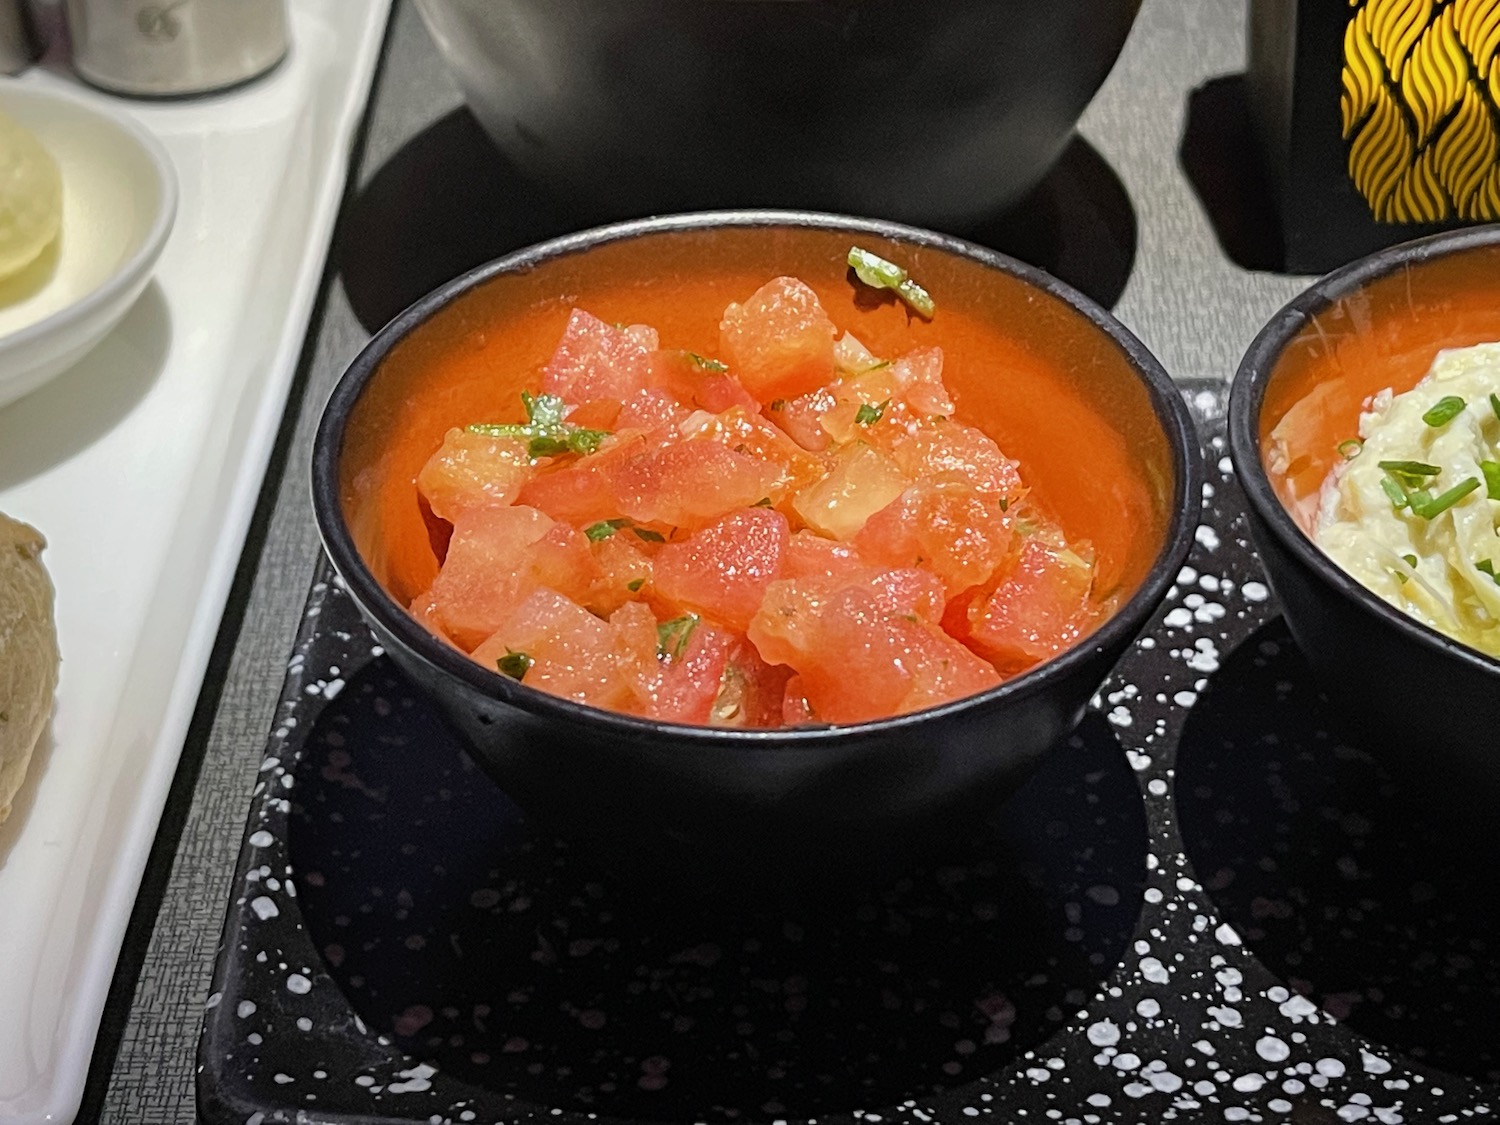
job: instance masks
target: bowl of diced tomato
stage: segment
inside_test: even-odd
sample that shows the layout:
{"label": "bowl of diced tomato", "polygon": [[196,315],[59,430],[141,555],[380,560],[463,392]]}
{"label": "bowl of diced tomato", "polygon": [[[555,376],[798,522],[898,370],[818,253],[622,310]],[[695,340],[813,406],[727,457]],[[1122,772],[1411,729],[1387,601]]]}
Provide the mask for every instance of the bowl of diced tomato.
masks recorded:
{"label": "bowl of diced tomato", "polygon": [[991,812],[1071,730],[1112,665],[1158,605],[1190,546],[1200,488],[1199,448],[1188,411],[1156,359],[1108,313],[1047,274],[966,242],[892,223],[809,213],[739,211],[639,220],[568,236],[482,266],[423,298],[382,330],[352,364],[326,405],[313,452],[313,502],[328,554],[390,657],[433,699],[479,763],[524,809],[620,869],[774,888],[888,871]]}

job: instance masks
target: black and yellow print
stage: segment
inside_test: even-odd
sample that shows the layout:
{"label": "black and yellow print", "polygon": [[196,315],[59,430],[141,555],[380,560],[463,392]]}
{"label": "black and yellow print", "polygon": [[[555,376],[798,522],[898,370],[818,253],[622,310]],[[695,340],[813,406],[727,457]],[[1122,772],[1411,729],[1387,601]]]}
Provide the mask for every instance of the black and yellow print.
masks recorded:
{"label": "black and yellow print", "polygon": [[1344,38],[1341,105],[1343,137],[1349,142],[1348,169],[1353,183],[1379,222],[1406,223],[1500,219],[1500,0],[1349,0],[1351,11]]}

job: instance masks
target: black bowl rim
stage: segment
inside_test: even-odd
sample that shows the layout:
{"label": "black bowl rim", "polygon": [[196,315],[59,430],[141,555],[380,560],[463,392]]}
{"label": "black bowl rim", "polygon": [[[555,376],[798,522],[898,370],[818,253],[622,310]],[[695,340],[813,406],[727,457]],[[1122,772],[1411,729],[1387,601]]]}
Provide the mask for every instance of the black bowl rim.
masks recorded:
{"label": "black bowl rim", "polygon": [[[1201,449],[1187,404],[1163,367],[1138,338],[1098,304],[1048,273],[962,239],[891,221],[811,211],[768,209],[733,209],[658,216],[600,226],[526,247],[468,271],[422,297],[380,329],[349,366],[328,398],[314,438],[311,471],[313,509],[324,546],[342,579],[366,612],[423,660],[480,694],[542,717],[602,727],[624,737],[647,738],[668,735],[675,741],[704,746],[737,746],[745,749],[807,747],[881,739],[965,712],[989,710],[1040,693],[1092,658],[1096,651],[1129,642],[1159,604],[1191,548],[1204,477]],[[965,257],[1005,273],[1066,303],[1114,341],[1149,394],[1152,410],[1170,448],[1175,468],[1171,514],[1160,551],[1137,590],[1106,622],[1065,652],[990,690],[922,710],[869,722],[760,729],[728,728],[651,720],[585,705],[532,688],[483,667],[434,637],[386,593],[365,565],[342,518],[338,466],[346,422],[366,383],[395,344],[462,294],[502,274],[521,271],[606,244],[644,236],[700,231],[716,227],[796,227],[869,235]]]}
{"label": "black bowl rim", "polygon": [[1412,239],[1370,254],[1323,275],[1285,305],[1261,328],[1240,362],[1230,392],[1227,423],[1231,461],[1250,504],[1285,549],[1348,602],[1413,643],[1444,654],[1485,673],[1500,676],[1500,661],[1436,630],[1381,599],[1338,566],[1295,521],[1275,493],[1260,456],[1259,421],[1271,375],[1285,345],[1322,311],[1374,281],[1414,265],[1453,254],[1500,246],[1500,224],[1489,224]]}

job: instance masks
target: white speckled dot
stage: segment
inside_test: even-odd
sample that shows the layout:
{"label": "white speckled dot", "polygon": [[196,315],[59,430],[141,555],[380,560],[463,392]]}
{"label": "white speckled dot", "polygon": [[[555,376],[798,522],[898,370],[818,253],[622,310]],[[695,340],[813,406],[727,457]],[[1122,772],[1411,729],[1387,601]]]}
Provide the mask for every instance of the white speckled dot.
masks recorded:
{"label": "white speckled dot", "polygon": [[304,995],[311,991],[312,983],[307,977],[300,973],[291,973],[286,980],[286,989],[295,994]]}
{"label": "white speckled dot", "polygon": [[1267,1035],[1258,1040],[1256,1044],[1256,1051],[1259,1056],[1269,1062],[1277,1063],[1285,1061],[1290,1057],[1291,1051],[1290,1047],[1286,1042],[1275,1036]]}

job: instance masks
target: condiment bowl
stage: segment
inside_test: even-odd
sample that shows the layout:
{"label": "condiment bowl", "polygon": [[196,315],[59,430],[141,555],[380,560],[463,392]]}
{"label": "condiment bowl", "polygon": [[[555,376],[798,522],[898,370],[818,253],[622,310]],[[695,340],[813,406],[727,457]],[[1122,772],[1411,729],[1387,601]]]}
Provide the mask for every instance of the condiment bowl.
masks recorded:
{"label": "condiment bowl", "polygon": [[1339,444],[1357,436],[1362,404],[1383,388],[1404,392],[1426,374],[1438,350],[1500,340],[1500,227],[1489,226],[1436,235],[1383,250],[1322,277],[1276,314],[1255,338],[1239,367],[1230,397],[1228,423],[1231,458],[1248,500],[1251,532],[1293,635],[1316,673],[1370,736],[1370,747],[1406,778],[1432,782],[1450,795],[1495,793],[1500,781],[1496,731],[1500,731],[1500,662],[1430,628],[1370,592],[1322,552],[1312,537],[1321,485],[1340,457]]}
{"label": "condiment bowl", "polygon": [[0,80],[0,108],[33,133],[57,160],[63,181],[63,217],[60,235],[35,263],[0,283],[0,407],[21,397],[81,361],[129,311],[149,281],[172,228],[178,200],[177,177],[168,153],[149,131],[102,98],[82,96],[39,83]]}
{"label": "condiment bowl", "polygon": [[[886,873],[990,813],[1071,730],[1107,673],[1162,598],[1190,546],[1200,494],[1200,452],[1190,416],[1162,366],[1109,314],[1049,275],[969,243],[893,223],[811,213],[739,211],[665,217],[604,227],[520,251],[458,278],[416,303],[384,328],[350,366],[326,406],[315,442],[311,487],[320,531],[334,564],[390,657],[435,700],[479,762],[524,809],[587,845],[609,866],[722,887],[775,889]],[[480,666],[430,634],[405,608],[437,570],[413,482],[417,471],[449,427],[470,421],[500,394],[509,402],[546,360],[574,304],[606,320],[651,322],[673,346],[711,348],[723,307],[780,273],[800,277],[814,288],[836,324],[856,332],[877,354],[896,354],[919,343],[940,343],[959,418],[986,429],[1021,466],[1034,495],[1071,536],[1090,539],[1099,558],[1096,584],[1113,591],[1116,609],[1091,633],[1049,661],[986,692],[922,711],[860,724],[757,730],[671,724],[607,712],[548,695]],[[934,295],[938,311],[929,323],[852,281],[844,261],[852,243],[903,263]]]}

